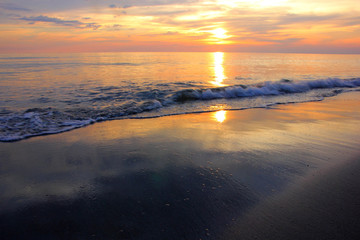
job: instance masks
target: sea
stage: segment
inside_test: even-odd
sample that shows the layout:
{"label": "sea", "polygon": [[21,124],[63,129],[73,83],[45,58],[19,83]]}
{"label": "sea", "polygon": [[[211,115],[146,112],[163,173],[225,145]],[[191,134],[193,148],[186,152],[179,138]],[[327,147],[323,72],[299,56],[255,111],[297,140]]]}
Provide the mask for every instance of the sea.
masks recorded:
{"label": "sea", "polygon": [[205,52],[196,53],[160,52],[133,53],[118,52],[112,53],[44,54],[0,54],[0,141],[4,142],[21,140],[32,136],[59,133],[102,121],[129,118],[150,118],[163,116],[224,110],[240,110],[254,108],[270,108],[282,104],[289,104],[312,101],[321,101],[326,98],[335,96],[344,92],[360,90],[360,55],[352,54],[342,55],[336,54],[241,53]]}

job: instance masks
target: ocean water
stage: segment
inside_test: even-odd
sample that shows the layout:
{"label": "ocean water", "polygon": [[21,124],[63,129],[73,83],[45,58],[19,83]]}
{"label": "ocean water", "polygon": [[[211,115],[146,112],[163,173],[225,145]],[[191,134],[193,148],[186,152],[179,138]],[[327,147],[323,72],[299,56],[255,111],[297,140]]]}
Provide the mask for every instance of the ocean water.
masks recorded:
{"label": "ocean water", "polygon": [[243,53],[218,53],[98,53],[31,55],[0,55],[0,141],[16,141],[29,137],[66,131],[101,121],[125,118],[138,118],[159,117],[168,115],[212,111],[228,109],[268,108],[276,105],[310,101],[320,101],[327,97],[331,97],[346,91],[360,91],[360,55],[301,54]]}

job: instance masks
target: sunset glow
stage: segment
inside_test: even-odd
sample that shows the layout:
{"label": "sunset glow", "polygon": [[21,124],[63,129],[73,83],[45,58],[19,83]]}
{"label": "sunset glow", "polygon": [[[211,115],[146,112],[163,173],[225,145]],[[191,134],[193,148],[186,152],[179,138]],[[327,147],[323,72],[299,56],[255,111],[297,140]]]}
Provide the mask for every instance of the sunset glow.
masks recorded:
{"label": "sunset glow", "polygon": [[226,36],[227,31],[222,28],[219,28],[215,29],[211,31],[210,31],[214,36],[215,38],[222,39],[228,38],[227,34]]}
{"label": "sunset glow", "polygon": [[215,120],[220,123],[224,122],[226,119],[226,111],[222,110],[215,112],[214,115],[213,114]]}
{"label": "sunset glow", "polygon": [[61,1],[49,0],[5,0],[0,3],[0,53],[23,52],[79,52],[128,51],[206,51],[215,52],[219,51],[272,52],[360,53],[360,19],[360,6],[357,0],[335,1],[285,0],[171,0],[112,0],[106,1],[86,0],[65,0]]}
{"label": "sunset glow", "polygon": [[215,79],[211,83],[218,87],[225,86],[223,83],[223,82],[226,78],[225,74],[224,73],[223,60],[224,62],[224,53],[222,52],[215,52],[214,54],[213,52],[214,64],[214,73]]}

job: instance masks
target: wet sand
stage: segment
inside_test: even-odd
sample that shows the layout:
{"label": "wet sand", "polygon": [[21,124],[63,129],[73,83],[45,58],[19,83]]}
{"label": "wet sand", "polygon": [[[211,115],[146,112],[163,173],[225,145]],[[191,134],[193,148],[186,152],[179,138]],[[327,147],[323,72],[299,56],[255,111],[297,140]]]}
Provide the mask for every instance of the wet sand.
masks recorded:
{"label": "wet sand", "polygon": [[360,182],[359,174],[360,166],[360,157],[345,162],[341,165],[321,172],[290,188],[281,194],[273,196],[249,211],[246,215],[234,224],[221,239],[359,239],[360,235],[360,190],[359,186]]}
{"label": "wet sand", "polygon": [[360,234],[360,162],[360,92],[350,92],[319,102],[284,105],[271,109],[258,109],[174,116],[152,119],[133,119],[104,122],[61,134],[37,137],[18,142],[0,144],[0,236],[5,239],[357,239]]}

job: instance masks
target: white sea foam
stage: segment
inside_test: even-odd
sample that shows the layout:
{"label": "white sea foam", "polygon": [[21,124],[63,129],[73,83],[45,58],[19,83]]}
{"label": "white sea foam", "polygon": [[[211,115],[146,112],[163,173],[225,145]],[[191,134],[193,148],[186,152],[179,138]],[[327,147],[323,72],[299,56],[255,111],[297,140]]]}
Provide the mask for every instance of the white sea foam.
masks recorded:
{"label": "white sea foam", "polygon": [[[85,100],[70,101],[66,102],[71,106],[65,109],[55,108],[31,108],[22,112],[5,109],[0,109],[0,141],[15,141],[33,136],[63,132],[88,125],[95,122],[123,118],[134,118],[155,117],[186,113],[191,113],[208,111],[215,100],[230,101],[226,99],[239,99],[231,102],[229,109],[243,109],[265,107],[281,104],[321,100],[325,97],[330,97],[339,94],[345,89],[357,90],[360,86],[360,78],[346,79],[330,78],[311,81],[291,81],[287,80],[258,84],[240,85],[216,88],[196,89],[188,89],[177,91],[153,89],[130,92],[125,92],[118,88],[114,87],[101,88],[98,95],[91,92],[84,97]],[[107,103],[110,107],[96,108],[90,106],[79,108],[76,104],[80,101],[96,103],[100,101]],[[122,101],[124,104],[110,105],[114,102]]]}
{"label": "white sea foam", "polygon": [[312,81],[303,81],[293,82],[289,81],[271,82],[266,82],[262,84],[254,85],[248,85],[234,86],[219,88],[196,90],[186,90],[177,92],[174,96],[174,100],[179,102],[191,100],[206,100],[224,98],[231,98],[252,97],[257,96],[278,95],[294,93],[301,93],[316,89],[345,88],[352,88],[360,86],[360,78],[346,80],[334,78],[325,79]]}
{"label": "white sea foam", "polygon": [[19,140],[33,136],[57,133],[67,131],[88,125],[94,122],[94,120],[90,119],[79,120],[71,119],[66,115],[52,109],[31,109],[22,114],[9,114],[5,116],[0,116],[0,141],[14,141]]}

